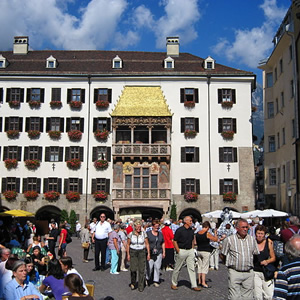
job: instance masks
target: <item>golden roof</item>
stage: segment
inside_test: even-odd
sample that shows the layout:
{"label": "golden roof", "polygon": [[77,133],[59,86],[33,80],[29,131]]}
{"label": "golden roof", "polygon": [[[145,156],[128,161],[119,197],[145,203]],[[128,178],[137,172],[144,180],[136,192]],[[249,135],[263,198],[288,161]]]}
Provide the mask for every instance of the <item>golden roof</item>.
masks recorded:
{"label": "golden roof", "polygon": [[172,116],[165,99],[162,91],[160,86],[125,86],[123,91],[115,108],[111,114],[112,117],[121,116],[155,116],[159,117],[166,116]]}

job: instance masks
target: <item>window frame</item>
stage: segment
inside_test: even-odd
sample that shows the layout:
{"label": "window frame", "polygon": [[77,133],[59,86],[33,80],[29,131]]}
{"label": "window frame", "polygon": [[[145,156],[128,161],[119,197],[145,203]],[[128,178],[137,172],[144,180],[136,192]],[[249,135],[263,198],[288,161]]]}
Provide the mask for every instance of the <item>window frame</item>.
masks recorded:
{"label": "window frame", "polygon": [[[191,146],[187,146],[185,147],[181,147],[181,162],[195,163],[199,163],[200,161],[200,151],[199,147]],[[193,150],[193,151],[190,150],[194,149]],[[188,155],[190,156],[187,156]]]}

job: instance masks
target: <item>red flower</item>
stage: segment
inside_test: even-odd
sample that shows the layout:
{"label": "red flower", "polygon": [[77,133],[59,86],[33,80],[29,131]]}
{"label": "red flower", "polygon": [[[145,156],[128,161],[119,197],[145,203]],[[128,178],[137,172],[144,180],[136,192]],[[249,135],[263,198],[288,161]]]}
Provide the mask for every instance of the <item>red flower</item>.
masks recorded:
{"label": "red flower", "polygon": [[94,133],[94,135],[97,139],[102,140],[108,139],[107,138],[109,134],[109,131],[105,129],[101,130],[97,129]]}
{"label": "red flower", "polygon": [[51,108],[60,108],[62,106],[62,102],[60,101],[50,101],[50,104]]}
{"label": "red flower", "polygon": [[17,159],[11,159],[7,158],[9,159],[5,159],[4,164],[5,162],[5,167],[8,169],[16,168],[18,164],[18,163]]}
{"label": "red flower", "polygon": [[72,158],[74,159],[69,160],[66,162],[68,167],[71,169],[79,169],[81,165],[81,163],[80,159],[76,158]]}
{"label": "red flower", "polygon": [[104,191],[96,191],[95,193],[94,191],[93,197],[97,200],[105,200],[107,199],[107,195],[109,195]]}
{"label": "red flower", "polygon": [[226,193],[223,193],[223,199],[224,201],[235,202],[237,199],[237,194],[233,192],[230,191]]}
{"label": "red flower", "polygon": [[16,191],[12,190],[5,190],[7,191],[3,192],[4,197],[8,200],[12,200],[16,199],[16,198],[18,194]]}
{"label": "red flower", "polygon": [[34,200],[38,197],[38,193],[36,191],[32,190],[30,191],[23,192],[25,193],[23,194],[26,199],[27,197],[27,200]]}
{"label": "red flower", "polygon": [[223,131],[221,134],[223,138],[228,139],[232,139],[235,133],[234,131]]}
{"label": "red flower", "polygon": [[40,107],[41,103],[40,101],[31,100],[28,102],[30,107],[32,108],[36,108]]}
{"label": "red flower", "polygon": [[94,160],[94,165],[96,169],[102,169],[108,167],[108,163],[107,160],[96,160],[95,162]]}
{"label": "red flower", "polygon": [[82,106],[82,102],[80,101],[70,101],[69,104],[71,108],[73,108],[80,109]]}
{"label": "red flower", "polygon": [[20,107],[20,101],[18,100],[11,100],[10,102],[9,100],[9,105],[11,108],[15,108]]}
{"label": "red flower", "polygon": [[38,138],[40,135],[40,131],[38,130],[29,130],[28,132],[28,136],[31,138]]}
{"label": "red flower", "polygon": [[48,130],[48,134],[50,138],[55,139],[59,139],[61,136],[61,131],[54,131],[50,130],[49,132]]}
{"label": "red flower", "polygon": [[80,199],[80,195],[79,192],[68,191],[66,195],[66,198],[70,201],[78,201]]}
{"label": "red flower", "polygon": [[195,137],[197,135],[197,131],[195,130],[185,130],[184,135],[187,137]]}
{"label": "red flower", "polygon": [[184,196],[184,199],[188,202],[196,201],[198,198],[198,194],[194,192],[186,192]]}
{"label": "red flower", "polygon": [[60,194],[59,192],[53,191],[49,191],[44,193],[44,197],[48,200],[57,200],[59,198]]}
{"label": "red flower", "polygon": [[82,132],[79,130],[70,130],[68,133],[69,138],[72,140],[80,140],[82,136]]}
{"label": "red flower", "polygon": [[28,159],[26,160],[25,161],[25,165],[28,169],[32,170],[37,169],[40,165],[40,160],[36,159]]}
{"label": "red flower", "polygon": [[8,137],[11,138],[17,138],[19,135],[19,130],[9,130],[7,131],[6,132]]}
{"label": "red flower", "polygon": [[191,108],[195,106],[195,102],[193,101],[185,101],[184,104],[185,107],[190,107]]}
{"label": "red flower", "polygon": [[109,102],[105,100],[98,100],[96,103],[96,107],[99,108],[107,108],[109,106]]}

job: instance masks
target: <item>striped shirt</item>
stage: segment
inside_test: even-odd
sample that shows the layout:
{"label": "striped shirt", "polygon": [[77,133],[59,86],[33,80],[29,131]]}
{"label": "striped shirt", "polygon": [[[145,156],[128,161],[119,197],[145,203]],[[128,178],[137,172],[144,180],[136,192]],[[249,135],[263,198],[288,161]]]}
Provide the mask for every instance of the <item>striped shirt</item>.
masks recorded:
{"label": "striped shirt", "polygon": [[226,266],[233,269],[237,271],[244,272],[253,269],[253,255],[259,254],[259,251],[256,240],[251,236],[247,234],[245,238],[243,238],[238,234],[233,234],[225,239],[223,243],[222,254],[226,256]]}
{"label": "striped shirt", "polygon": [[300,299],[300,258],[297,258],[292,262],[288,264],[283,266],[278,273],[275,283],[274,298],[275,299]]}

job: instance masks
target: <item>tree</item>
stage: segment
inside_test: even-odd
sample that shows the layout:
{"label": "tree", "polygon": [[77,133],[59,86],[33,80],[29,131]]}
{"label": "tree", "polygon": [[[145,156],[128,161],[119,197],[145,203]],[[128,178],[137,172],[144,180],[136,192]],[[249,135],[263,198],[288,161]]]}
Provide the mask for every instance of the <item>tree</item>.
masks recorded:
{"label": "tree", "polygon": [[62,211],[61,209],[60,218],[60,222],[68,221],[67,222],[69,221],[68,212],[67,211],[63,209]]}
{"label": "tree", "polygon": [[177,209],[176,204],[173,203],[171,206],[170,217],[172,220],[177,220]]}
{"label": "tree", "polygon": [[70,212],[69,221],[69,225],[70,223],[71,227],[70,231],[72,234],[75,233],[76,222],[77,218],[75,211],[72,209]]}

